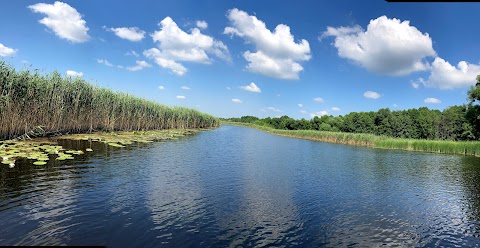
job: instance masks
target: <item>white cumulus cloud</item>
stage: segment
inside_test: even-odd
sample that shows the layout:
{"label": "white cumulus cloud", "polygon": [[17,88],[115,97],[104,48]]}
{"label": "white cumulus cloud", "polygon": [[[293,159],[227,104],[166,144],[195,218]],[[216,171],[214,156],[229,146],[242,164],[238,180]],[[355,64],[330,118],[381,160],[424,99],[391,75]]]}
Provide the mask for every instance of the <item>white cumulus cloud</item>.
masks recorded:
{"label": "white cumulus cloud", "polygon": [[371,20],[365,32],[360,26],[334,28],[329,26],[320,38],[331,36],[335,37],[334,45],[338,50],[338,56],[349,59],[363,67],[371,71],[382,74],[399,76],[408,74],[417,71],[423,71],[429,68],[429,64],[423,60],[427,57],[433,57],[437,55],[432,46],[432,41],[428,33],[423,33],[413,26],[411,26],[409,21],[402,21],[396,18],[391,19],[385,16],[382,16],[374,20]]}
{"label": "white cumulus cloud", "polygon": [[132,71],[137,71],[142,70],[146,68],[150,67],[152,66],[145,61],[143,61],[137,60],[135,66],[127,67],[127,70]]}
{"label": "white cumulus cloud", "polygon": [[66,76],[67,75],[71,77],[83,77],[84,73],[83,75],[83,72],[78,72],[71,70],[67,70],[66,72]]}
{"label": "white cumulus cloud", "polygon": [[130,51],[129,50],[126,54],[125,52],[125,55],[130,56],[140,57],[139,56],[139,54],[133,50]]}
{"label": "white cumulus cloud", "polygon": [[261,93],[261,89],[253,82],[252,82],[248,85],[244,86],[240,86],[241,89],[256,93]]}
{"label": "white cumulus cloud", "polygon": [[243,102],[239,99],[235,98],[231,100],[233,101],[231,102],[237,103],[241,103]]}
{"label": "white cumulus cloud", "polygon": [[1,57],[14,56],[17,50],[7,47],[1,43],[0,44],[0,55]]}
{"label": "white cumulus cloud", "polygon": [[190,90],[191,88],[187,86],[181,86],[180,89],[185,90]]}
{"label": "white cumulus cloud", "polygon": [[257,51],[256,53],[252,53],[249,51],[244,52],[244,57],[249,63],[246,67],[247,70],[256,73],[275,78],[286,79],[299,79],[299,73],[304,69],[301,65],[289,59],[276,59],[271,57],[267,55],[261,51]]}
{"label": "white cumulus cloud", "polygon": [[176,98],[179,99],[186,99],[186,96],[181,95],[177,95]]}
{"label": "white cumulus cloud", "polygon": [[166,58],[162,53],[161,51],[156,48],[152,48],[148,50],[147,50],[143,53],[147,58],[154,59],[154,60],[160,67],[169,69],[171,72],[179,76],[180,76],[184,75],[187,71],[187,70],[182,64],[178,63],[171,59]]}
{"label": "white cumulus cloud", "polygon": [[311,113],[310,116],[312,118],[316,116],[320,117],[326,115],[328,115],[328,111],[318,111],[320,112]]}
{"label": "white cumulus cloud", "polygon": [[298,104],[297,103],[298,107],[303,107],[303,104]]}
{"label": "white cumulus cloud", "polygon": [[441,103],[441,100],[440,100],[436,98],[427,98],[423,101],[426,103],[438,104]]}
{"label": "white cumulus cloud", "polygon": [[274,107],[267,107],[266,109],[273,112],[281,112],[281,110]]}
{"label": "white cumulus cloud", "polygon": [[360,26],[357,25],[350,27],[340,27],[336,28],[328,26],[327,29],[319,38],[320,41],[324,39],[326,37],[332,36],[336,37],[339,36],[343,36],[355,33],[363,32],[363,30]]}
{"label": "white cumulus cloud", "polygon": [[332,107],[331,110],[334,111],[338,111],[336,112],[341,111],[341,109],[337,107]]}
{"label": "white cumulus cloud", "polygon": [[104,26],[103,28],[108,31],[112,32],[117,36],[123,39],[124,39],[135,42],[140,41],[145,37],[146,32],[142,30],[137,27],[126,27],[112,28],[108,28]]}
{"label": "white cumulus cloud", "polygon": [[194,28],[188,33],[180,29],[176,23],[168,16],[159,23],[160,29],[152,34],[151,35],[154,42],[157,42],[159,48],[154,48],[144,51],[144,55],[149,58],[154,59],[157,64],[161,67],[169,70],[175,74],[180,76],[186,73],[187,69],[179,62],[189,62],[207,64],[213,63],[209,55],[213,55],[226,61],[231,61],[230,55],[227,46],[220,41],[216,40],[209,36],[202,34],[198,28]]}
{"label": "white cumulus cloud", "polygon": [[418,79],[426,86],[430,87],[434,87],[442,89],[451,89],[455,88],[468,87],[476,84],[476,76],[480,74],[480,64],[470,64],[464,61],[460,61],[456,66],[451,65],[450,63],[439,57],[437,57],[432,64],[431,68],[431,72],[427,82],[422,79]]}
{"label": "white cumulus cloud", "polygon": [[196,20],[196,26],[201,29],[205,29],[208,28],[208,24],[207,22],[202,20],[203,21],[198,20],[197,22]]}
{"label": "white cumulus cloud", "polygon": [[107,66],[111,67],[114,65],[112,64],[105,59],[97,59],[97,63],[106,65]]}
{"label": "white cumulus cloud", "polygon": [[314,98],[313,101],[319,102],[323,103],[324,101],[324,99],[323,98],[317,97],[318,98]]}
{"label": "white cumulus cloud", "polygon": [[373,91],[366,91],[363,95],[364,97],[372,99],[377,99],[381,97],[382,96],[378,93]]}
{"label": "white cumulus cloud", "polygon": [[159,91],[160,90],[164,90],[166,88],[163,86],[158,86]]}
{"label": "white cumulus cloud", "polygon": [[47,16],[39,21],[39,22],[44,25],[50,29],[59,37],[74,42],[79,43],[86,42],[90,37],[87,33],[89,29],[86,25],[86,21],[82,19],[81,14],[74,8],[67,4],[62,2],[56,1],[54,4],[38,3],[27,7],[34,12],[41,13]]}
{"label": "white cumulus cloud", "polygon": [[284,24],[278,24],[273,32],[268,29],[263,21],[259,20],[256,16],[252,16],[245,12],[235,8],[228,11],[227,16],[232,26],[224,28],[224,34],[235,35],[245,39],[246,42],[254,44],[257,51],[255,52],[248,51],[244,52],[243,56],[249,63],[246,68],[249,71],[266,76],[283,79],[299,79],[299,74],[303,69],[299,62],[310,60],[311,57],[309,44],[307,40],[303,39],[297,43],[290,31],[290,27]]}

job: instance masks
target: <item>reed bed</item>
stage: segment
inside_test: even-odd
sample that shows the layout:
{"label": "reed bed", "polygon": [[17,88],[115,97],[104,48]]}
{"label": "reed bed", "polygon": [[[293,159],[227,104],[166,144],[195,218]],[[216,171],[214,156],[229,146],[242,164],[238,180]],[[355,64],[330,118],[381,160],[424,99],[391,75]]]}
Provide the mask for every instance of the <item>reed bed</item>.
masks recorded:
{"label": "reed bed", "polygon": [[454,154],[469,155],[480,156],[480,142],[476,141],[456,141],[434,140],[426,140],[404,139],[385,138],[377,141],[374,147],[382,148],[395,149],[409,150],[414,151],[420,151],[436,153]]}
{"label": "reed bed", "polygon": [[221,123],[232,125],[245,126],[254,128],[274,134],[290,137],[298,138],[321,141],[333,143],[337,143],[353,145],[362,146],[375,146],[376,142],[383,137],[370,134],[357,133],[335,132],[322,131],[310,130],[285,130],[270,128],[272,127],[261,126],[249,123],[229,122],[223,122]]}
{"label": "reed bed", "polygon": [[121,130],[130,131],[169,129],[181,129],[210,128],[219,126],[219,120],[215,117],[200,112],[196,110],[180,107],[170,107],[126,94],[95,86],[80,78],[63,77],[57,72],[44,75],[26,70],[18,71],[0,60],[0,139],[9,139],[24,134],[38,126],[43,126],[46,132],[60,130],[71,133],[79,133],[91,131],[117,131]]}
{"label": "reed bed", "polygon": [[334,132],[307,130],[281,130],[263,126],[248,123],[228,122],[223,122],[226,124],[251,127],[274,134],[290,137],[314,140],[333,143],[337,143],[378,148],[393,149],[438,153],[468,155],[480,156],[480,141],[459,141],[437,140],[402,139],[398,138],[392,138],[385,136],[379,136],[371,134],[354,133]]}
{"label": "reed bed", "polygon": [[370,134],[349,133],[337,132],[318,131],[312,130],[279,130],[275,129],[268,132],[280,135],[285,136],[315,140],[333,143],[337,143],[353,145],[362,146],[374,146],[378,136]]}

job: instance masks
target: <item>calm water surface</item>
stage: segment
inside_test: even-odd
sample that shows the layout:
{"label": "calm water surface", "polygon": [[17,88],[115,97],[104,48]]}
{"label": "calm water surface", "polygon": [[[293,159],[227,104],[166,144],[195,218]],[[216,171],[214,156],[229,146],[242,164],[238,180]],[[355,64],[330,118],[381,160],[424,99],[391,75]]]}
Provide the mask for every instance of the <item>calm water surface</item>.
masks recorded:
{"label": "calm water surface", "polygon": [[[480,158],[364,148],[281,137],[243,127],[225,126],[215,130],[204,132],[177,140],[123,148],[110,148],[94,143],[94,153],[82,156],[79,160],[50,163],[46,166],[35,166],[22,163],[10,170],[7,165],[0,166],[0,245],[105,245],[111,247],[198,247],[327,246],[343,246],[374,247],[383,245],[396,246],[480,246]],[[68,147],[84,148],[90,145],[83,141],[64,143]]]}

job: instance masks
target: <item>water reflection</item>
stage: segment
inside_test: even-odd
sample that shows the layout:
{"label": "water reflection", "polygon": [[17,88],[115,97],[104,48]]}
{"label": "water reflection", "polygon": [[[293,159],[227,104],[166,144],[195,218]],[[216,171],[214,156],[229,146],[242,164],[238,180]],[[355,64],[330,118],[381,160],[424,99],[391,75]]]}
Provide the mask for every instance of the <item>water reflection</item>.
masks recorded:
{"label": "water reflection", "polygon": [[205,200],[201,193],[198,171],[195,167],[197,161],[189,154],[191,141],[186,140],[172,142],[167,146],[158,147],[149,154],[148,162],[152,164],[149,169],[149,179],[146,185],[147,189],[146,205],[151,213],[152,230],[155,234],[155,239],[161,240],[161,245],[177,246],[188,246],[193,244],[194,235],[205,227]]}
{"label": "water reflection", "polygon": [[[220,238],[231,241],[230,246],[264,246],[285,244],[287,242],[294,244],[298,238],[302,225],[298,225],[297,208],[293,201],[293,179],[290,174],[290,165],[286,164],[289,146],[277,145],[275,151],[271,151],[272,147],[267,142],[263,142],[268,135],[251,130],[245,130],[241,137],[236,137],[242,141],[242,146],[237,147],[236,152],[239,156],[236,163],[239,168],[242,182],[240,198],[235,201],[239,203],[239,209],[228,216],[219,219],[220,227],[226,230]],[[275,156],[264,157],[264,154],[273,152]]]}
{"label": "water reflection", "polygon": [[15,168],[0,167],[0,245],[103,245],[117,247],[199,246],[203,247],[264,246],[375,246],[479,246],[480,196],[480,158],[364,148],[286,138],[242,127],[225,126],[219,129],[172,141],[140,145],[123,149],[82,141],[65,141],[64,146],[80,149],[91,147],[96,151],[73,161],[50,162],[47,166],[33,166],[19,162]]}

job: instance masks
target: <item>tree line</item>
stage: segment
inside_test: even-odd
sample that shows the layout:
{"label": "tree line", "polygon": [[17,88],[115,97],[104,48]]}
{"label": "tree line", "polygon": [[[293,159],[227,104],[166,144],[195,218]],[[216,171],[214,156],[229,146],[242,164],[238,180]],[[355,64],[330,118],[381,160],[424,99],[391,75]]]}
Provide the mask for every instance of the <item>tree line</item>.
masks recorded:
{"label": "tree line", "polygon": [[316,116],[310,120],[303,119],[297,120],[287,116],[276,118],[269,117],[262,119],[252,116],[245,116],[238,118],[223,119],[228,121],[248,123],[279,129],[290,130],[313,130],[339,132],[362,133],[367,133],[398,138],[426,139],[433,140],[480,140],[480,105],[476,103],[480,102],[480,74],[475,85],[468,92],[469,103],[462,105],[449,107],[442,111],[429,109],[426,107],[421,107],[417,109],[412,109],[396,111],[392,111],[388,108],[382,108],[377,111],[363,112],[352,112],[343,116],[336,116],[326,115],[320,117]]}

